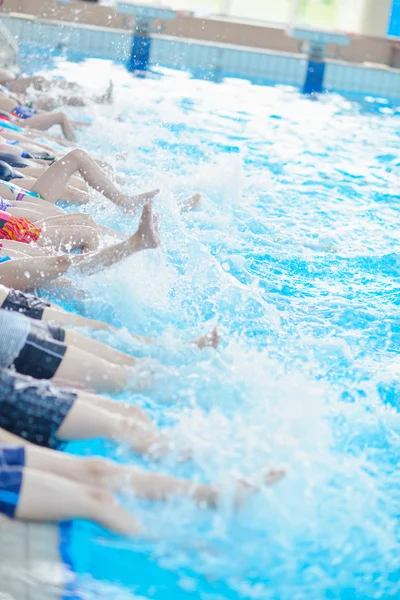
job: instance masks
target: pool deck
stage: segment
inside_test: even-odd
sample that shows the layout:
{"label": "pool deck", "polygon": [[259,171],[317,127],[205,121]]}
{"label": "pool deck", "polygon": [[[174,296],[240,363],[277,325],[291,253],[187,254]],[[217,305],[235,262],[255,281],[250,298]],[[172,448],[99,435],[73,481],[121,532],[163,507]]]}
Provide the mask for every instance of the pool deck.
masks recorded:
{"label": "pool deck", "polygon": [[57,526],[32,523],[24,523],[13,521],[0,517],[0,600],[57,600],[63,596],[64,583],[67,575],[61,560],[59,550],[59,538]]}

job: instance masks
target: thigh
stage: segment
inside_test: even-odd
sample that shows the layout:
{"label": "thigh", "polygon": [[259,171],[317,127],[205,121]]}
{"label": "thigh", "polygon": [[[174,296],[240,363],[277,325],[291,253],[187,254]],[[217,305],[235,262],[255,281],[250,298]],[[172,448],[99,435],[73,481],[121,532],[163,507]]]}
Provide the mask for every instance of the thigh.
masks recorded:
{"label": "thigh", "polygon": [[[36,180],[36,178],[27,176],[29,177],[23,177],[22,184],[23,184],[22,187],[27,190],[31,190],[32,186],[35,184]],[[21,184],[21,180],[20,179],[17,181],[14,180],[14,182],[18,185],[20,185]]]}
{"label": "thigh", "polygon": [[70,252],[73,250],[80,249],[84,251],[93,251],[97,249],[99,245],[99,236],[97,231],[90,227],[66,226],[61,224],[51,225],[46,224],[37,242],[40,247],[53,246],[59,247],[65,252]]}
{"label": "thigh", "polygon": [[27,208],[23,208],[17,204],[12,207],[8,208],[7,212],[18,218],[25,218],[33,223],[37,223],[41,221],[45,217],[45,213],[39,210],[35,206],[31,206]]}
{"label": "thigh", "polygon": [[18,201],[17,206],[22,209],[26,209],[35,210],[42,213],[44,218],[57,217],[61,217],[65,215],[64,210],[57,206],[49,203],[44,200],[38,199],[34,197],[28,195],[25,196],[23,201]]}
{"label": "thigh", "polygon": [[120,420],[119,416],[111,413],[96,405],[81,400],[78,394],[78,398],[74,403],[57,432],[57,439],[62,441],[83,440],[90,440],[100,438],[111,440],[116,439],[120,425]]}
{"label": "thigh", "polygon": [[66,330],[66,340],[67,344],[71,344],[113,363],[135,366],[136,362],[136,359],[105,344],[82,334],[71,330]]}
{"label": "thigh", "polygon": [[51,473],[24,467],[22,475],[22,483],[20,491],[18,504],[15,513],[15,517],[26,520],[47,521],[55,521],[74,518],[87,517],[87,508],[84,503],[83,490],[81,485],[57,475]]}
{"label": "thigh", "polygon": [[74,346],[68,346],[64,356],[55,375],[54,381],[68,382],[71,385],[75,385],[100,392],[109,392],[114,393],[120,391],[126,386],[128,379],[128,370],[123,366],[110,363],[102,358]]}
{"label": "thigh", "polygon": [[99,410],[108,414],[109,418],[113,415],[117,415],[123,418],[126,423],[129,420],[133,420],[139,423],[149,425],[153,425],[151,419],[145,411],[139,407],[119,400],[112,400],[106,397],[88,392],[80,391],[78,394],[78,400],[86,405],[90,405],[93,409],[97,411]]}

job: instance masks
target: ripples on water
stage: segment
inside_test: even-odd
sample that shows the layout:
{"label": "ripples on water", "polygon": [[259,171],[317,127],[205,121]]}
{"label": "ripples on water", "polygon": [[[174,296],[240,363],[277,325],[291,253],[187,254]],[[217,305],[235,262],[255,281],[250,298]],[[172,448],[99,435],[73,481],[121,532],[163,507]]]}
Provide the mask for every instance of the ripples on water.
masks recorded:
{"label": "ripples on water", "polygon": [[[141,333],[162,333],[161,344],[151,353],[171,367],[161,389],[151,398],[131,398],[147,407],[160,423],[176,424],[178,443],[191,442],[195,451],[195,466],[161,466],[174,473],[210,481],[223,480],[227,470],[255,473],[264,465],[285,466],[288,474],[284,482],[254,498],[235,516],[232,511],[228,483],[226,504],[215,513],[201,511],[188,502],[173,502],[157,507],[131,501],[132,508],[161,543],[149,545],[115,541],[89,526],[75,525],[71,547],[85,596],[128,598],[234,598],[296,600],[395,598],[400,597],[399,490],[399,303],[400,109],[370,98],[361,105],[331,94],[312,102],[291,88],[255,86],[235,79],[218,84],[190,79],[187,74],[165,71],[162,79],[134,80],[121,68],[99,60],[78,64],[60,62],[56,70],[91,85],[111,74],[116,84],[116,103],[110,107],[70,110],[71,114],[92,116],[96,124],[81,135],[81,144],[117,164],[128,175],[125,190],[163,189],[156,206],[161,215],[163,250],[134,257],[106,275],[78,281],[88,292],[85,309],[90,316],[107,318]],[[175,329],[183,339],[208,329],[210,320],[219,322],[225,338],[218,352],[183,351],[172,337]],[[123,231],[132,231],[136,225],[96,196],[88,209],[104,224],[113,219]],[[173,198],[196,191],[204,195],[203,211],[181,217]],[[123,461],[138,460],[122,451],[85,443],[78,451],[105,451]],[[123,333],[113,343],[129,351],[136,350]]]}

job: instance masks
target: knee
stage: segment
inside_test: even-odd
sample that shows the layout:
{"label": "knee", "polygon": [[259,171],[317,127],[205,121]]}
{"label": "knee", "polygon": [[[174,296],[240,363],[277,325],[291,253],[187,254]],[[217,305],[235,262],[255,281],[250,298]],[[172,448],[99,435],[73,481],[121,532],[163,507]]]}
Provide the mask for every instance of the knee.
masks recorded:
{"label": "knee", "polygon": [[100,242],[100,237],[98,231],[92,227],[85,227],[82,233],[83,238],[82,239],[85,249],[89,251],[97,250],[99,246]]}
{"label": "knee", "polygon": [[95,220],[91,215],[83,213],[77,213],[80,214],[79,220],[80,218],[80,224],[84,226],[88,226],[97,229],[97,224]]}
{"label": "knee", "polygon": [[105,459],[97,458],[89,458],[84,460],[84,473],[85,481],[89,482],[91,486],[92,485],[101,487],[106,482],[109,480],[110,462]]}
{"label": "knee", "polygon": [[66,160],[73,163],[75,170],[79,170],[82,166],[83,162],[90,158],[88,153],[83,150],[78,148],[71,151],[66,154],[62,160]]}
{"label": "knee", "polygon": [[112,494],[107,490],[103,488],[87,486],[85,492],[86,492],[86,496],[90,504],[102,509],[113,504],[114,502],[114,498]]}

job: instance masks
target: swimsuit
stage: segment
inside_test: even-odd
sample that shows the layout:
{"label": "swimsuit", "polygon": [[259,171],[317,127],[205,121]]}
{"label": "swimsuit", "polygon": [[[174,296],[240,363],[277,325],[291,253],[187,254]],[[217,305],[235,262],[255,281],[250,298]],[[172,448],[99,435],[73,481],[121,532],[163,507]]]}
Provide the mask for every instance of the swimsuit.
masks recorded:
{"label": "swimsuit", "polygon": [[48,324],[41,321],[34,320],[30,320],[24,315],[19,313],[0,310],[0,313],[5,312],[9,315],[12,314],[29,322],[29,331],[26,340],[17,357],[14,358],[11,364],[17,372],[24,375],[28,375],[37,379],[52,379],[56,373],[66,353],[67,347],[64,342],[65,338],[65,330],[60,327]]}
{"label": "swimsuit", "polygon": [[24,178],[24,176],[11,167],[8,163],[9,162],[2,161],[0,158],[0,180],[4,181],[5,182],[10,182],[11,180]]}
{"label": "swimsuit", "polygon": [[9,181],[0,181],[0,183],[9,189],[13,194],[15,201],[19,201],[23,200],[27,196],[36,198],[43,199],[43,196],[36,192],[30,190],[26,190],[15,184]]}
{"label": "swimsuit", "polygon": [[10,290],[1,307],[2,309],[21,313],[30,318],[37,320],[42,321],[44,310],[52,305],[49,302],[32,294],[28,294],[18,290]]}
{"label": "swimsuit", "polygon": [[14,206],[14,204],[8,200],[4,199],[5,198],[0,197],[0,209],[1,211],[5,211],[9,208]]}
{"label": "swimsuit", "polygon": [[5,369],[0,371],[0,427],[11,433],[38,445],[53,449],[59,449],[63,444],[57,437],[57,433],[74,404],[78,395],[72,390],[55,387],[48,381],[38,381]]}
{"label": "swimsuit", "polygon": [[3,128],[4,128],[19,132],[23,132],[23,129],[7,120],[2,116],[0,114],[0,120]]}
{"label": "swimsuit", "polygon": [[25,158],[37,160],[50,161],[50,164],[53,164],[57,159],[49,153],[44,151],[42,152],[34,152],[22,150],[21,158]]}
{"label": "swimsuit", "polygon": [[0,152],[0,160],[6,163],[11,167],[16,168],[24,168],[28,166],[30,166],[30,164],[28,160],[24,160],[24,157],[18,157],[17,155],[10,153],[4,152]]}
{"label": "swimsuit", "polygon": [[14,518],[19,502],[23,479],[23,471],[25,464],[25,450],[21,447],[6,447],[0,445],[0,512],[10,518]]}
{"label": "swimsuit", "polygon": [[25,119],[27,119],[36,115],[36,109],[27,106],[21,105],[16,106],[11,112],[11,114],[18,118]]}
{"label": "swimsuit", "polygon": [[41,233],[42,229],[36,226],[26,218],[22,217],[16,217],[0,209],[0,239],[4,239],[16,241],[29,244],[29,243],[37,241]]}

